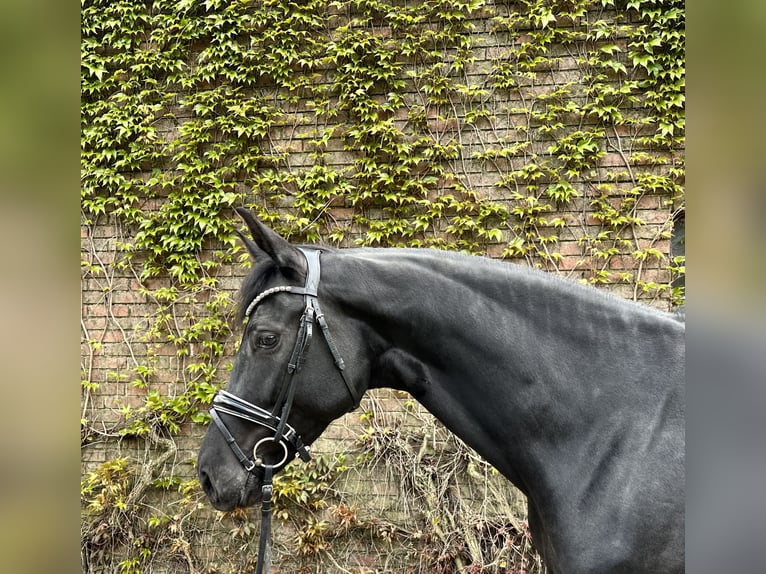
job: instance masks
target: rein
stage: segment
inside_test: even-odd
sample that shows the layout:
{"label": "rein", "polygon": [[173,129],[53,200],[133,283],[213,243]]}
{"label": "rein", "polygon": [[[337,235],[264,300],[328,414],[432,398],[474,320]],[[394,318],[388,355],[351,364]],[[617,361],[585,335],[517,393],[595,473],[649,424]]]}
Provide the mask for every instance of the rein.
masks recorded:
{"label": "rein", "polygon": [[[216,393],[210,411],[212,419],[242,466],[251,476],[261,472],[262,516],[258,556],[255,574],[263,574],[270,561],[269,543],[271,527],[271,513],[274,473],[288,462],[290,449],[305,462],[312,460],[309,450],[298,433],[287,421],[296,391],[297,381],[294,376],[303,366],[304,357],[312,338],[314,322],[318,324],[352,400],[351,411],[359,405],[361,396],[351,384],[345,371],[345,364],[339,353],[318,301],[318,288],[321,274],[320,263],[320,250],[298,248],[306,258],[308,269],[304,287],[282,286],[271,288],[260,293],[247,307],[244,317],[248,320],[259,303],[268,296],[280,293],[303,295],[305,309],[301,318],[296,342],[287,365],[285,377],[273,410],[269,411],[246,401],[222,389]],[[264,427],[274,432],[274,436],[267,436],[256,442],[251,458],[245,453],[225,424],[219,413],[223,413]],[[270,442],[282,446],[282,458],[276,464],[268,464],[258,454],[259,447]]]}

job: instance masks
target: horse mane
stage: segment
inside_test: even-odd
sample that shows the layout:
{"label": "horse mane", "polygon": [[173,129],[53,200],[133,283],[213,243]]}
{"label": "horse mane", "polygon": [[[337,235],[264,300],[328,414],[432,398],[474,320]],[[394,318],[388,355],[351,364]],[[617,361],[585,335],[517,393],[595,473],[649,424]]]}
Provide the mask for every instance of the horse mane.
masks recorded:
{"label": "horse mane", "polygon": [[465,276],[478,288],[489,280],[510,283],[513,277],[526,281],[540,282],[550,288],[552,294],[557,294],[563,298],[576,294],[581,303],[590,303],[617,309],[628,309],[655,316],[660,319],[684,322],[685,312],[670,312],[645,304],[623,298],[604,289],[599,289],[581,282],[523,264],[500,260],[480,255],[470,255],[464,252],[430,249],[412,249],[390,248],[383,250],[379,248],[359,248],[351,251],[356,251],[373,255],[384,252],[393,255],[397,252],[402,253],[406,252],[417,257],[423,257],[427,260],[441,261],[452,266],[450,273],[459,273],[469,265],[475,270],[485,268],[487,275],[477,278],[470,272]]}
{"label": "horse mane", "polygon": [[602,305],[638,310],[665,319],[669,318],[682,323],[685,322],[685,309],[668,311],[640,302],[624,298],[605,289],[600,289],[573,279],[526,265],[479,256],[479,259],[484,261],[491,266],[497,263],[511,266],[512,271],[520,275],[538,279],[547,282],[551,287],[560,291],[562,295],[575,292],[585,301],[590,301]]}

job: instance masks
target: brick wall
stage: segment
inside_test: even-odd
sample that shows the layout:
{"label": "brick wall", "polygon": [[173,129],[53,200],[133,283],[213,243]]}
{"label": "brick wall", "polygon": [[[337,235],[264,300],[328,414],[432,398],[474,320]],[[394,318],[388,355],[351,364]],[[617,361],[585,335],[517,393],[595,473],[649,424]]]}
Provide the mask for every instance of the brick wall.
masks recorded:
{"label": "brick wall", "polygon": [[[88,420],[82,452],[83,474],[118,456],[129,456],[139,467],[157,445],[119,435],[130,409],[139,409],[153,390],[169,398],[181,393],[193,375],[188,368],[194,359],[194,344],[189,355],[179,355],[172,342],[151,337],[147,330],[159,312],[169,312],[168,320],[183,324],[186,312],[203,313],[206,293],[191,293],[187,309],[182,304],[163,310],[153,290],[173,283],[166,277],[140,281],[141,253],[129,261],[120,246],[130,242],[136,231],[113,214],[82,218],[82,376],[93,388],[83,392],[82,416]],[[532,264],[575,280],[592,280],[601,272],[600,288],[659,307],[670,308],[667,291],[644,289],[635,280],[662,285],[672,280],[668,265],[673,214],[680,203],[665,190],[647,187],[633,195],[639,175],[664,175],[683,158],[683,149],[640,145],[640,136],[653,133],[657,126],[639,124],[605,132],[597,143],[603,154],[594,168],[570,179],[579,196],[560,209],[548,209],[547,217],[562,219],[563,225],[538,230],[554,238],[548,247],[558,257],[520,256],[508,264]],[[497,3],[482,17],[474,19],[473,60],[457,77],[467,85],[486,88],[468,105],[461,102],[430,106],[413,82],[394,121],[404,134],[413,133],[410,112],[419,105],[426,111],[426,130],[436,140],[457,144],[459,155],[451,164],[452,176],[478,195],[513,209],[519,203],[512,186],[499,183],[512,171],[526,166],[534,154],[544,158],[554,139],[530,130],[528,102],[541,94],[552,94],[566,84],[584,102],[583,67],[567,45],[551,45],[552,65],[529,76],[526,84],[510,90],[492,87],[492,76],[502,62],[511,61],[514,50],[524,38],[523,32],[514,38],[499,30],[492,18],[506,14],[515,6]],[[270,130],[269,149],[285,154],[280,167],[298,174],[312,166],[316,129],[329,125],[301,98],[290,104],[282,125]],[[350,504],[405,514],[396,485],[382,471],[348,476],[341,487]],[[607,255],[597,255],[609,246],[593,239],[608,228],[594,213],[594,203],[599,197],[618,209],[628,196],[636,199],[629,215],[642,221],[641,225],[627,226],[610,236],[626,240]],[[362,210],[369,219],[385,217],[384,210],[362,207],[342,198],[329,204],[325,216],[330,225],[348,230],[340,246],[351,248],[365,231],[353,218]],[[356,412],[333,424],[315,450],[330,455],[360,448],[357,441],[364,425]],[[172,474],[183,479],[194,478],[193,464],[204,428],[186,421],[176,435]],[[179,127],[194,116],[192,110],[174,104],[157,122],[159,136],[168,142],[178,136]],[[323,163],[344,170],[360,156],[335,135],[326,144]],[[216,270],[217,292],[234,296],[247,270],[234,263],[227,263]],[[513,227],[519,222],[511,216],[501,225],[502,238],[483,242],[483,252],[498,259],[520,232]],[[250,192],[245,178],[235,186],[249,204],[265,202],[272,213],[289,214],[293,206],[290,196],[278,200]],[[383,391],[364,403],[362,413],[374,405],[380,416],[398,417],[404,400]],[[509,158],[486,159],[487,151],[529,139],[528,149]],[[228,338],[216,383],[225,384],[226,367],[234,351],[237,332],[232,319],[233,335]],[[152,364],[151,385],[137,384],[136,366]],[[570,131],[599,123],[594,119],[571,117]],[[637,261],[633,252],[650,247],[663,255]],[[468,123],[465,113],[477,109],[489,111],[486,119]],[[621,13],[601,11],[587,16],[591,21],[621,17]],[[639,118],[647,112],[638,104],[629,104],[624,112]],[[158,208],[163,199],[154,197],[142,200],[145,208]],[[134,179],[148,181],[151,169],[131,174]],[[443,235],[449,222],[446,217],[432,232]],[[215,520],[211,518],[198,529],[215,532]],[[280,90],[266,85],[262,93],[277,98]],[[425,414],[418,410],[416,417],[395,424],[416,424]],[[330,82],[332,69],[320,73],[317,82]],[[202,259],[221,249],[221,245],[208,245]],[[611,39],[625,51],[625,38]],[[377,32],[384,37],[391,34],[384,25]],[[442,181],[443,191],[449,191],[449,181]],[[336,121],[343,124],[343,112]],[[599,188],[608,184],[608,193]]]}

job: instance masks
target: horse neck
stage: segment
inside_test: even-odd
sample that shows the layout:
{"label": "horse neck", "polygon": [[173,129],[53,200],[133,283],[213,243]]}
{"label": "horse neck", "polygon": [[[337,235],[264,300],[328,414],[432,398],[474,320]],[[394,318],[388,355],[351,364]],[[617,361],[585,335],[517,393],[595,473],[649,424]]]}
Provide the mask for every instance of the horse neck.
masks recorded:
{"label": "horse neck", "polygon": [[637,352],[632,347],[646,325],[656,322],[658,314],[588,290],[583,287],[513,265],[422,250],[365,250],[343,256],[339,303],[371,327],[381,348],[398,348],[425,364],[431,384],[416,398],[443,423],[528,494],[532,484],[545,483],[545,475],[560,472],[572,457],[581,456],[582,446],[597,424],[594,405],[620,410],[624,406],[647,397],[605,386],[603,366],[612,366],[611,375],[621,378],[623,365],[614,358]]}

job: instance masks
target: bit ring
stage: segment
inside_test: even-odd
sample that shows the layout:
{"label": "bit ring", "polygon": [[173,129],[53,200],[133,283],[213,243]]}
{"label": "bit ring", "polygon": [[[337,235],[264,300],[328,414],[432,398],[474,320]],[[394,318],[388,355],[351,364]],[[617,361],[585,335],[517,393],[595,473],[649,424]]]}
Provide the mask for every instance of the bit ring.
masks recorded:
{"label": "bit ring", "polygon": [[[280,440],[279,441],[274,437],[264,437],[256,443],[253,449],[254,466],[276,468],[281,466],[288,460],[288,449],[284,442]],[[264,464],[263,459],[258,456],[257,451],[260,445],[267,442],[273,442],[281,446],[283,450],[283,457],[278,463],[271,465]]]}

